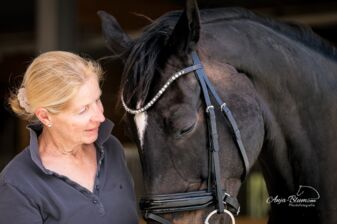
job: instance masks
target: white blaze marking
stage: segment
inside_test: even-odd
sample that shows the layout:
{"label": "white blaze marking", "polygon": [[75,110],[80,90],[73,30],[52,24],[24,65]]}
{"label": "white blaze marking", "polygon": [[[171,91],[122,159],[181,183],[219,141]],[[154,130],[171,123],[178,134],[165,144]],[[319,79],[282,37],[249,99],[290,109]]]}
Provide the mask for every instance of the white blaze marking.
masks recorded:
{"label": "white blaze marking", "polygon": [[143,113],[136,114],[134,118],[137,128],[139,138],[142,149],[143,147],[144,135],[147,124],[147,117],[148,117],[146,112],[141,112]]}

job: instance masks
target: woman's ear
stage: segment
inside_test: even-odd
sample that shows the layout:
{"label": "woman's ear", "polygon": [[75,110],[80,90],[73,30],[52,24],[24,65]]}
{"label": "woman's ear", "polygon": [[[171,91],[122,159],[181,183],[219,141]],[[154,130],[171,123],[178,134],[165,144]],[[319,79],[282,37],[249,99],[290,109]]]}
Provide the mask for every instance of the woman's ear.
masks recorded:
{"label": "woman's ear", "polygon": [[52,123],[52,120],[50,114],[47,109],[43,108],[39,108],[35,111],[35,115],[39,120],[40,122],[46,126],[51,127]]}

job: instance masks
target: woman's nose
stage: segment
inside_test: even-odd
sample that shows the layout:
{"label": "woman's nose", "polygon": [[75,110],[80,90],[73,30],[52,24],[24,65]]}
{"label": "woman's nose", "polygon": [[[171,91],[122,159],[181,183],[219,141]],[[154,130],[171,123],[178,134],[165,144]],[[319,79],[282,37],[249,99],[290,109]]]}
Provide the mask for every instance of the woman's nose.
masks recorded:
{"label": "woman's nose", "polygon": [[103,107],[101,103],[97,104],[99,105],[95,105],[95,108],[93,112],[93,117],[91,118],[95,121],[102,122],[105,120],[104,111]]}

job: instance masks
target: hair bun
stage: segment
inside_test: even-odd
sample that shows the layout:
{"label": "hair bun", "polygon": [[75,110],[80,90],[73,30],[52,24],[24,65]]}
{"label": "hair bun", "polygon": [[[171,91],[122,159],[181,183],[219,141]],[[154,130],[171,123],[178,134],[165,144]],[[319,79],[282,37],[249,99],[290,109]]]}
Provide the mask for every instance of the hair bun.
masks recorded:
{"label": "hair bun", "polygon": [[31,113],[29,104],[27,99],[26,90],[24,87],[21,87],[18,91],[17,97],[19,102],[20,107],[22,107],[27,113]]}

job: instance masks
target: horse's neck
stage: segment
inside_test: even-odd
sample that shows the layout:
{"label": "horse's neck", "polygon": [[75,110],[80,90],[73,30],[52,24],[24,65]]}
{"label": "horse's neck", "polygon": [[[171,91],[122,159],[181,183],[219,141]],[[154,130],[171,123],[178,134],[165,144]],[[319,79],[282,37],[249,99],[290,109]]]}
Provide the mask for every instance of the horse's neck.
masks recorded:
{"label": "horse's neck", "polygon": [[[261,154],[261,159],[265,167],[270,193],[288,195],[296,192],[299,185],[306,185],[314,187],[321,192],[326,192],[325,197],[332,197],[335,192],[327,185],[335,183],[328,180],[330,178],[321,178],[325,175],[335,175],[336,171],[333,168],[337,160],[337,154],[332,152],[337,148],[336,134],[337,130],[337,94],[336,90],[337,76],[337,65],[336,60],[325,56],[310,48],[270,29],[257,25],[253,22],[243,23],[239,21],[237,23],[219,24],[210,25],[204,28],[206,35],[201,39],[200,46],[202,52],[212,52],[213,60],[224,60],[246,74],[251,80],[260,96],[261,104],[263,108],[266,128],[266,137],[264,147]],[[218,31],[212,33],[213,28]]]}
{"label": "horse's neck", "polygon": [[[269,192],[272,196],[287,197],[296,193],[301,185],[310,186],[316,189],[320,194],[320,208],[314,207],[305,211],[316,215],[321,214],[323,220],[333,209],[331,199],[337,192],[331,186],[337,184],[336,179],[331,179],[335,174],[335,165],[337,158],[335,151],[337,147],[336,135],[337,131],[337,104],[336,91],[331,88],[330,84],[336,83],[337,66],[331,62],[324,62],[321,55],[317,55],[316,60],[320,60],[327,67],[315,67],[319,65],[306,64],[306,60],[316,63],[313,55],[298,59],[296,64],[289,63],[284,71],[293,72],[290,76],[279,71],[276,72],[277,77],[272,73],[266,74],[262,77],[257,77],[254,82],[264,107],[264,114],[266,129],[265,143],[261,153],[260,160],[263,165],[263,169]],[[320,223],[317,217],[309,216],[308,223]],[[332,223],[326,220],[322,223]],[[318,79],[330,79],[329,81]],[[324,211],[319,214],[319,210]],[[331,220],[336,219],[336,215]]]}
{"label": "horse's neck", "polygon": [[[269,121],[269,130],[278,133],[270,133],[270,136],[278,136],[281,146],[288,149],[289,157],[308,162],[321,154],[328,157],[337,147],[336,135],[337,131],[337,90],[336,86],[337,80],[337,60],[319,53],[319,52],[270,28],[253,21],[245,20],[230,21],[208,24],[203,27],[204,33],[201,37],[200,46],[202,52],[208,54],[215,61],[223,61],[232,65],[248,76],[254,84],[257,91],[261,97],[261,101],[265,108],[265,116]],[[297,152],[289,152],[290,148]],[[276,140],[271,137],[272,142]],[[313,171],[309,168],[308,172]]]}

